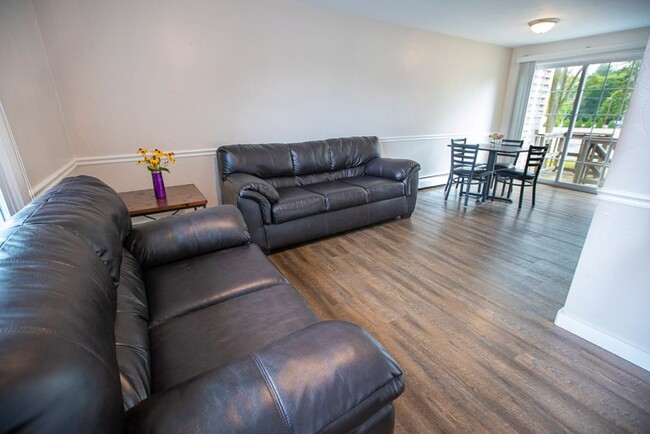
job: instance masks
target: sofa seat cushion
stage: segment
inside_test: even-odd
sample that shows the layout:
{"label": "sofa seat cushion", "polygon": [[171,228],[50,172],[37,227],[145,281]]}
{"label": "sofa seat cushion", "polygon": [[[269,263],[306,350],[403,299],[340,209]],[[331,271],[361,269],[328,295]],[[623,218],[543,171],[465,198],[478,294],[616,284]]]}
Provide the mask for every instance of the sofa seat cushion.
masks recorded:
{"label": "sofa seat cushion", "polygon": [[286,187],[277,188],[280,198],[272,207],[272,218],[274,223],[282,223],[288,221],[321,213],[326,211],[326,204],[325,197],[317,193],[312,192],[296,186]]}
{"label": "sofa seat cushion", "polygon": [[149,303],[150,327],[154,327],[171,319],[260,289],[287,282],[283,275],[272,265],[257,245],[251,244],[243,246],[227,249],[151,268],[145,271],[145,279]]}
{"label": "sofa seat cushion", "polygon": [[406,194],[404,183],[390,179],[371,176],[358,176],[342,179],[341,182],[342,182],[363,188],[367,193],[369,203],[403,196]]}
{"label": "sofa seat cushion", "polygon": [[320,321],[295,290],[287,284],[280,284],[264,290],[250,293],[170,320],[150,330],[150,338],[152,362],[152,389],[155,394],[202,373],[227,364],[281,338]]}
{"label": "sofa seat cushion", "polygon": [[331,181],[312,184],[302,186],[303,189],[319,194],[325,197],[326,203],[326,211],[332,211],[347,208],[368,203],[367,198],[367,193],[365,189],[339,181]]}

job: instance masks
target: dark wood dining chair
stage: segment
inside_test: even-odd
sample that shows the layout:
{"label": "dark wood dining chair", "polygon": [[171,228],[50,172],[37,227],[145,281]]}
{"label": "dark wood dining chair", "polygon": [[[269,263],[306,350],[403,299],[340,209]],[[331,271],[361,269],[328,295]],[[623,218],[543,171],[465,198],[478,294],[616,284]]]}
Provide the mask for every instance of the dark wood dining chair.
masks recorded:
{"label": "dark wood dining chair", "polygon": [[[514,154],[501,152],[497,152],[496,156],[496,160],[494,168],[494,172],[502,171],[508,169],[515,169],[520,154],[518,153]],[[519,148],[523,147],[524,140],[509,139],[503,139],[501,143],[508,146],[514,146]],[[503,179],[501,195],[503,196],[507,183]],[[493,179],[493,185],[496,187],[498,180],[496,176]],[[512,183],[512,180],[509,181]]]}
{"label": "dark wood dining chair", "polygon": [[[496,156],[496,160],[494,169],[495,171],[507,169],[514,169],[516,166],[519,157],[519,153],[514,154],[498,152]],[[523,140],[507,139],[503,139],[501,143],[508,146],[513,146],[521,148],[524,142]]]}
{"label": "dark wood dining chair", "polygon": [[[445,201],[447,201],[452,184],[461,185],[460,196],[465,195],[464,206],[468,206],[468,200],[470,196],[477,196],[483,199],[485,189],[490,188],[487,184],[490,177],[490,172],[483,167],[477,167],[476,161],[478,153],[478,149],[479,145],[455,144],[452,138],[451,151],[451,161],[450,172],[445,189]],[[472,185],[477,185],[478,189],[476,193],[471,192]]]}
{"label": "dark wood dining chair", "polygon": [[[456,139],[452,138],[451,141],[451,146],[456,145],[462,145],[466,144],[467,140],[467,138],[458,138]],[[453,176],[451,171],[447,182],[445,189],[446,192],[447,186],[451,185],[452,183],[455,184],[455,187],[458,188],[459,183]]]}
{"label": "dark wood dining chair", "polygon": [[536,191],[536,186],[540,171],[542,167],[546,154],[548,150],[548,146],[530,146],[528,153],[525,166],[523,170],[515,168],[495,171],[494,175],[497,180],[494,184],[493,197],[496,195],[497,183],[500,179],[505,182],[509,182],[509,187],[507,197],[511,196],[514,181],[519,182],[520,192],[518,208],[522,208],[524,189],[527,187],[532,187],[532,206],[535,207]]}

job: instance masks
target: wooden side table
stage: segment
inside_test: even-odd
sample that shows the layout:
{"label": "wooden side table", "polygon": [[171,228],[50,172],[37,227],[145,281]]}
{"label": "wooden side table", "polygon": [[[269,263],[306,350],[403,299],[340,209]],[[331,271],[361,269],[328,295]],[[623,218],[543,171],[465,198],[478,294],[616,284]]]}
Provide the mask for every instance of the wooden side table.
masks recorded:
{"label": "wooden side table", "polygon": [[150,214],[173,211],[172,215],[183,209],[195,208],[195,210],[200,207],[205,208],[207,204],[207,200],[194,184],[166,187],[166,199],[156,199],[153,189],[149,189],[118,193],[128,208],[131,217],[142,216],[155,220]]}

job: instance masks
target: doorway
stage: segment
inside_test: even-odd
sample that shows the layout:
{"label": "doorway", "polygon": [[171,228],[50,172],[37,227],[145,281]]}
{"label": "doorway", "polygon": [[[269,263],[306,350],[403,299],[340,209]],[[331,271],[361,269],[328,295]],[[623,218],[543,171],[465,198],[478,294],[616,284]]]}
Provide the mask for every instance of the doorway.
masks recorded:
{"label": "doorway", "polygon": [[540,176],[540,181],[585,190],[593,190],[602,186],[615,153],[615,149],[641,63],[640,59],[562,66],[539,64],[535,71],[529,97],[524,125],[523,137],[526,142],[537,146],[548,145],[549,149]]}

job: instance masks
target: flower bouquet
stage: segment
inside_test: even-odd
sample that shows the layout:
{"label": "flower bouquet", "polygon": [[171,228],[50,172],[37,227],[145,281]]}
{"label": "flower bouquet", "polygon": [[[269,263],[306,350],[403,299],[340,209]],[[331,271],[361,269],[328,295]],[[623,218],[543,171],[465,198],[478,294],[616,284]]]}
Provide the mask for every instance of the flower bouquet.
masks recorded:
{"label": "flower bouquet", "polygon": [[500,144],[502,139],[504,138],[504,134],[498,132],[494,132],[488,137],[490,137],[491,143],[498,144]]}
{"label": "flower bouquet", "polygon": [[176,163],[175,162],[174,152],[164,152],[157,149],[150,151],[145,148],[139,148],[137,154],[141,155],[143,158],[137,162],[138,165],[145,164],[152,175],[152,180],[154,188],[154,192],[157,199],[162,199],[166,198],[166,195],[164,183],[162,176],[162,171],[169,172],[168,165]]}

